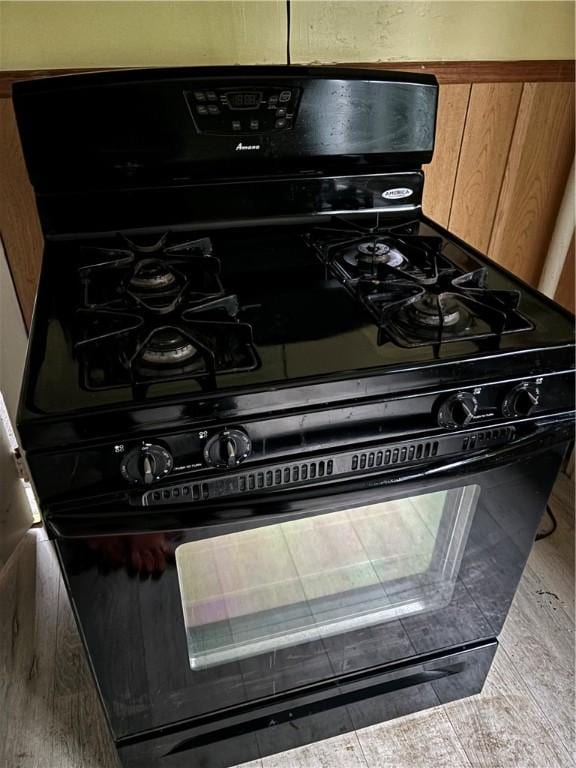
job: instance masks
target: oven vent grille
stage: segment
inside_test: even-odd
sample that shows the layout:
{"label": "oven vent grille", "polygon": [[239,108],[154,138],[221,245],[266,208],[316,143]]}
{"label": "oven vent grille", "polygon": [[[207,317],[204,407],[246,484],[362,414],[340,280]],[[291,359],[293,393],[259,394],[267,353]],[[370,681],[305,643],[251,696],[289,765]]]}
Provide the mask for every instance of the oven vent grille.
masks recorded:
{"label": "oven vent grille", "polygon": [[207,499],[239,492],[255,491],[303,481],[321,479],[333,475],[335,470],[334,459],[301,462],[301,463],[259,471],[247,472],[234,477],[213,479],[201,482],[185,484],[146,493],[146,504],[155,504],[207,500]]}
{"label": "oven vent grille", "polygon": [[317,461],[308,461],[297,464],[292,464],[283,468],[279,468],[242,474],[238,479],[238,491],[256,490],[296,482],[316,479],[332,475],[334,470],[334,460],[319,460]]}
{"label": "oven vent grille", "polygon": [[394,447],[390,449],[384,449],[356,454],[352,457],[352,470],[362,470],[380,466],[388,466],[399,465],[416,460],[424,459],[438,455],[439,441],[430,441],[428,442],[413,443],[398,447]]}
{"label": "oven vent grille", "polygon": [[355,453],[345,453],[319,459],[277,465],[231,475],[224,475],[147,491],[142,497],[143,505],[160,505],[201,501],[293,485],[303,482],[317,481],[331,477],[345,476],[357,472],[368,472],[397,467],[419,461],[425,461],[438,456],[456,456],[462,453],[508,442],[514,437],[515,431],[513,427],[501,427],[474,433],[463,437],[456,435],[445,435],[436,440],[386,445]]}
{"label": "oven vent grille", "polygon": [[512,439],[514,435],[514,427],[502,427],[493,429],[480,431],[465,437],[462,443],[462,450],[467,451],[471,451],[482,448],[487,445],[497,442],[504,443]]}

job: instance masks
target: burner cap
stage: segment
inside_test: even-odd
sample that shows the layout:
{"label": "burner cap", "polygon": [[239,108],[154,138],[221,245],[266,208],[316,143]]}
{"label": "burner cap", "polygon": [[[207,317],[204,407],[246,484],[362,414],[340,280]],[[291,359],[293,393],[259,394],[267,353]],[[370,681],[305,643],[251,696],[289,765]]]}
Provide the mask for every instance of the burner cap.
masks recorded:
{"label": "burner cap", "polygon": [[154,333],[146,344],[141,356],[142,360],[150,364],[159,365],[167,365],[178,364],[191,359],[199,354],[198,350],[194,345],[191,340],[177,329],[172,327],[167,327],[159,330]]}
{"label": "burner cap", "polygon": [[144,259],[137,263],[129,282],[130,286],[134,289],[152,291],[165,289],[173,285],[176,281],[176,276],[165,263],[157,259]]}
{"label": "burner cap", "polygon": [[454,298],[426,293],[419,297],[405,309],[411,320],[420,325],[437,328],[441,326],[446,327],[455,325],[461,320],[461,311],[459,303]]}
{"label": "burner cap", "polygon": [[407,262],[406,257],[396,248],[381,240],[374,240],[362,243],[357,246],[357,250],[346,257],[346,260],[361,267],[370,267],[374,265],[384,265],[395,268],[399,268]]}

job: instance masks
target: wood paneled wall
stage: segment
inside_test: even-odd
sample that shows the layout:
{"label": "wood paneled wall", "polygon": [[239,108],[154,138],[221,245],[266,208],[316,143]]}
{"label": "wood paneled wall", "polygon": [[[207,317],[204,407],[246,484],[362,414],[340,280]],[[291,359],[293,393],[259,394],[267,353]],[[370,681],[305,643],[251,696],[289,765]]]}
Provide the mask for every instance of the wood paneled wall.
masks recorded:
{"label": "wood paneled wall", "polygon": [[555,296],[555,300],[574,313],[576,309],[576,297],[575,293],[576,285],[576,266],[575,243],[575,238],[573,235]]}
{"label": "wood paneled wall", "polygon": [[0,98],[0,232],[24,319],[29,329],[42,257],[43,241],[35,201],[33,189],[29,181],[23,157],[11,98]]}
{"label": "wood paneled wall", "polygon": [[[441,84],[436,152],[433,161],[426,169],[424,209],[428,215],[529,283],[537,286],[574,155],[574,84],[569,82]],[[570,301],[562,294],[562,301],[570,306]]]}
{"label": "wood paneled wall", "polygon": [[[418,64],[354,65],[366,67],[409,69],[436,73],[441,84],[436,148],[433,162],[426,169],[424,208],[426,214],[531,284],[537,286],[574,153],[574,62],[455,62]],[[0,228],[24,317],[29,326],[41,260],[42,240],[32,192],[25,170],[8,87],[10,80],[42,73],[0,73]],[[574,308],[573,267],[574,252],[573,248],[556,298],[569,308]]]}

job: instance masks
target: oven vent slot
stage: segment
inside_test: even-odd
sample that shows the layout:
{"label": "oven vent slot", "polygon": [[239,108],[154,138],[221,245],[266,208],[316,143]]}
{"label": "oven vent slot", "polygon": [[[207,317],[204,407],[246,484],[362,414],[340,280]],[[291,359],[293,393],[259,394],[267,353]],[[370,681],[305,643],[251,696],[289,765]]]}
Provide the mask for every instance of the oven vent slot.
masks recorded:
{"label": "oven vent slot", "polygon": [[317,461],[309,461],[269,470],[246,473],[238,477],[238,490],[241,492],[273,487],[296,482],[326,477],[332,475],[334,471],[334,460],[319,460]]}
{"label": "oven vent slot", "polygon": [[488,430],[479,431],[464,438],[462,444],[462,450],[467,451],[471,451],[485,447],[496,443],[501,444],[511,441],[515,433],[514,427],[501,427]]}
{"label": "oven vent slot", "polygon": [[439,445],[438,441],[430,441],[428,442],[416,443],[374,451],[364,452],[353,456],[351,467],[353,471],[358,470],[370,469],[374,467],[399,465],[417,460],[437,456]]}
{"label": "oven vent slot", "polygon": [[151,492],[149,492],[149,503],[159,503],[173,501],[197,501],[209,498],[209,493],[208,484],[204,482],[202,483],[193,483],[184,485],[180,485]]}

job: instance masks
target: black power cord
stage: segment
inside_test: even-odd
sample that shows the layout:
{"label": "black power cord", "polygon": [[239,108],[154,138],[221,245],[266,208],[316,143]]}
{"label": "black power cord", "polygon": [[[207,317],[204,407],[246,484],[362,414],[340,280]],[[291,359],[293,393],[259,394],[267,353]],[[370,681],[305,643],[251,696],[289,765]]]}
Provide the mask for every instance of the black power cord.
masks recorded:
{"label": "black power cord", "polygon": [[287,32],[286,51],[286,55],[287,65],[291,65],[290,39],[291,37],[291,0],[286,0],[286,10]]}
{"label": "black power cord", "polygon": [[535,537],[535,541],[539,541],[550,536],[556,530],[557,526],[557,521],[549,505],[546,505],[546,513],[549,517],[551,521],[551,525],[549,529],[539,530]]}

